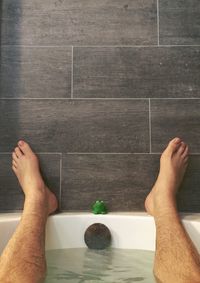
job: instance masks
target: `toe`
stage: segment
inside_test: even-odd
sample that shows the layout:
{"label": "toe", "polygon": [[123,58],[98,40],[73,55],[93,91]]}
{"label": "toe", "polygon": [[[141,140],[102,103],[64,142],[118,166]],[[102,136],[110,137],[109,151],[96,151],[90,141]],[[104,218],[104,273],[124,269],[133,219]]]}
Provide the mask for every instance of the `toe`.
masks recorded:
{"label": "toe", "polygon": [[15,153],[18,158],[19,158],[23,155],[19,147],[16,147],[15,149]]}
{"label": "toe", "polygon": [[170,141],[168,145],[169,146],[173,147],[177,145],[178,144],[180,144],[181,140],[180,138],[176,137]]}
{"label": "toe", "polygon": [[171,140],[168,145],[165,151],[167,152],[165,153],[171,154],[175,152],[179,147],[181,143],[181,139],[179,138],[175,138]]}
{"label": "toe", "polygon": [[18,158],[15,152],[13,152],[12,155],[13,161],[14,159],[16,163],[18,160]]}
{"label": "toe", "polygon": [[177,153],[180,155],[182,155],[186,149],[186,144],[183,142],[181,142],[181,144],[179,148],[178,149]]}
{"label": "toe", "polygon": [[13,158],[12,163],[12,167],[13,165],[16,169],[17,167],[17,163]]}
{"label": "toe", "polygon": [[25,155],[28,154],[32,154],[33,152],[30,147],[29,144],[24,141],[23,142],[22,140],[18,142],[18,145],[20,149]]}
{"label": "toe", "polygon": [[17,170],[15,166],[13,165],[12,164],[12,169],[15,173],[16,175],[17,171]]}
{"label": "toe", "polygon": [[182,154],[183,159],[184,158],[188,157],[189,153],[189,148],[187,144]]}

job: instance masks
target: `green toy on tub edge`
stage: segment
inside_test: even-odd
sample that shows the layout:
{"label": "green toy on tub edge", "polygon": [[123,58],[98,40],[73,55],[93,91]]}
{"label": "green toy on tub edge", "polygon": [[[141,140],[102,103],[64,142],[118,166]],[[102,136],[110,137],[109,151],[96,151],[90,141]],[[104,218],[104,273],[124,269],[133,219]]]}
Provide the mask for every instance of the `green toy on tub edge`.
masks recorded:
{"label": "green toy on tub edge", "polygon": [[95,214],[107,214],[107,208],[104,202],[105,201],[99,200],[97,200],[92,206],[92,212]]}

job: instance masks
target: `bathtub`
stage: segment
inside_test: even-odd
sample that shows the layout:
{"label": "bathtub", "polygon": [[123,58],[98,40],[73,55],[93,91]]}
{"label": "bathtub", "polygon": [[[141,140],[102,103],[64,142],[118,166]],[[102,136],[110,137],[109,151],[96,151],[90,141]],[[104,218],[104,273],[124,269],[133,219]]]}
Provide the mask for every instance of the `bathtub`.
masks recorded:
{"label": "bathtub", "polygon": [[[85,247],[84,238],[84,233],[88,226],[94,223],[103,223],[110,229],[112,236],[112,247],[123,249],[139,249],[153,251],[155,250],[155,227],[153,218],[145,213],[110,213],[106,215],[94,215],[90,213],[62,213],[48,217],[48,220],[46,230],[46,250]],[[2,252],[5,246],[12,235],[13,234],[20,219],[21,215],[20,213],[12,213],[8,214],[0,214],[0,252]],[[183,214],[181,216],[183,223],[199,252],[200,252],[200,214]]]}

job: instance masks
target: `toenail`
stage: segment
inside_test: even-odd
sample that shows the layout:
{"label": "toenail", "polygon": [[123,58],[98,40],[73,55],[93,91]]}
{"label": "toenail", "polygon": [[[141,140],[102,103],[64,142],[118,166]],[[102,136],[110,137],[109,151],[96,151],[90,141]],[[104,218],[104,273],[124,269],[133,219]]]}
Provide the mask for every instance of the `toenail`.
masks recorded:
{"label": "toenail", "polygon": [[25,143],[23,141],[19,141],[18,145],[19,144],[21,146]]}
{"label": "toenail", "polygon": [[173,141],[178,142],[180,141],[180,138],[174,138],[176,139]]}

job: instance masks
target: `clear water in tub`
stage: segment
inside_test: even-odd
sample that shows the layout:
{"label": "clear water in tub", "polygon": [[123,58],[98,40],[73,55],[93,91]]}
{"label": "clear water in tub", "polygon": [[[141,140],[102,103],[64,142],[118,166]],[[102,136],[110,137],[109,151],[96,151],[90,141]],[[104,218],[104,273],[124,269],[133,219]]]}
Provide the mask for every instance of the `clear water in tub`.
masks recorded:
{"label": "clear water in tub", "polygon": [[48,270],[45,283],[97,283],[132,283],[136,282],[147,283],[154,283],[156,282],[152,273],[154,256],[154,252],[149,251],[116,249],[111,249],[100,251],[96,251],[83,248],[78,248],[76,249],[68,249],[47,251],[46,253]]}

